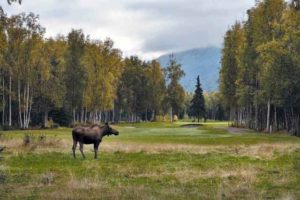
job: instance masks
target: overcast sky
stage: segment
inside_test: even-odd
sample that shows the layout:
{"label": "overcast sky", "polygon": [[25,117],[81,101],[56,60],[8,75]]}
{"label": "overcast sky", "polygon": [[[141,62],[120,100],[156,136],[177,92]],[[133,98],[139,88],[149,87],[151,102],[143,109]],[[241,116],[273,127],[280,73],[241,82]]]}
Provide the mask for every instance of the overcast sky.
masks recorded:
{"label": "overcast sky", "polygon": [[155,58],[162,54],[195,48],[213,46],[221,47],[224,33],[236,20],[242,20],[246,19],[246,11],[254,5],[254,0],[23,0],[22,6],[15,4],[8,6],[5,0],[0,0],[1,4],[8,14],[16,14],[22,12],[33,12],[40,15],[41,24],[46,28],[46,37],[55,36],[60,33],[66,35],[72,28],[84,30],[85,34],[89,34],[94,39],[105,39],[107,36],[113,39],[116,46],[123,51],[125,56],[132,55],[138,55],[146,59],[150,59]]}

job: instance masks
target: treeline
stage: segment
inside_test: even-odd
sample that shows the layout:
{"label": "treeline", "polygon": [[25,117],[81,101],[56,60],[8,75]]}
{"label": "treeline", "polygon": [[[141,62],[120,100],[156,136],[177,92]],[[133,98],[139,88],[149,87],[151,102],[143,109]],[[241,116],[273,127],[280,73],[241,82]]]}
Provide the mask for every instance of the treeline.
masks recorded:
{"label": "treeline", "polygon": [[222,62],[222,67],[220,73],[220,90],[225,104],[230,113],[230,118],[234,126],[245,127],[261,131],[270,132],[280,130],[285,130],[295,135],[300,136],[300,55],[300,20],[299,1],[295,1],[291,4],[287,4],[284,0],[264,0],[256,2],[256,6],[248,10],[248,20],[242,23],[238,22],[229,29],[225,35]]}
{"label": "treeline", "polygon": [[73,30],[66,36],[58,36],[54,38],[44,38],[45,30],[40,24],[38,16],[32,13],[7,16],[0,6],[0,87],[1,101],[0,119],[3,127],[10,127],[27,128],[31,126],[43,126],[48,127],[50,117],[55,122],[65,126],[83,123],[97,123],[107,121],[117,122],[124,121],[156,120],[157,116],[170,115],[172,120],[174,115],[183,117],[186,110],[185,106],[186,94],[179,82],[184,74],[180,65],[176,63],[175,58],[171,57],[169,66],[164,70],[156,60],[148,62],[142,60],[135,56],[123,59],[121,51],[115,48],[112,40],[108,39],[104,41],[90,39],[80,30]]}

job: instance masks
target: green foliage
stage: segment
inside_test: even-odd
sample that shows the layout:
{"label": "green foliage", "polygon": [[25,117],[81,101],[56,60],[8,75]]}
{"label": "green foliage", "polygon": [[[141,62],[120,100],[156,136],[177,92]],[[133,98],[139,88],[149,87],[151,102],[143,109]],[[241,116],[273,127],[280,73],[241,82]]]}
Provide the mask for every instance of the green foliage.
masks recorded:
{"label": "green foliage", "polygon": [[163,71],[159,63],[154,60],[150,62],[144,62],[137,57],[131,57],[124,60],[124,70],[120,80],[120,84],[118,88],[118,95],[116,103],[116,107],[120,110],[132,121],[136,121],[142,119],[147,121],[150,120],[156,120],[156,115],[160,114],[162,110],[162,102],[165,95],[165,81]]}
{"label": "green foliage", "polygon": [[85,54],[82,60],[82,64],[85,68],[86,76],[86,84],[84,92],[84,106],[92,111],[103,110],[103,111],[112,109],[113,105],[113,102],[116,97],[117,83],[119,78],[122,73],[122,68],[121,55],[117,49],[113,49],[113,45],[112,41],[108,40],[103,43],[99,41],[87,42]]}
{"label": "green foliage", "polygon": [[191,101],[190,110],[191,113],[190,113],[192,117],[196,117],[198,120],[199,123],[200,118],[206,118],[205,100],[203,94],[203,92],[200,81],[200,77],[198,75],[197,80],[196,89],[194,93],[194,95]]}
{"label": "green foliage", "polygon": [[52,111],[63,110],[68,119],[60,120],[65,126],[71,115],[73,124],[99,123],[106,121],[124,121],[156,120],[156,115],[166,115],[171,104],[176,115],[183,113],[184,90],[178,82],[184,73],[176,63],[172,61],[172,67],[169,68],[168,79],[170,83],[167,91],[166,84],[166,78],[160,64],[154,60],[146,62],[136,57],[122,58],[122,52],[114,47],[113,41],[109,39],[103,41],[92,40],[84,34],[82,30],[71,30],[67,37],[59,36],[52,38],[44,38],[45,29],[40,25],[38,16],[32,13],[27,14],[23,13],[17,15],[7,16],[1,7],[0,12],[0,72],[1,112],[2,126],[17,126],[26,130],[30,125],[48,127],[48,122],[52,116],[48,116]]}
{"label": "green foliage", "polygon": [[282,0],[266,0],[258,2],[256,6],[248,11],[249,18],[243,25],[237,24],[228,31],[225,37],[222,62],[222,66],[220,74],[220,89],[225,103],[230,109],[231,119],[236,126],[244,126],[258,130],[264,130],[268,131],[284,129],[294,134],[299,134],[300,130],[299,111],[300,95],[299,82],[300,84],[299,61],[300,53],[298,44],[299,40],[299,11],[291,6],[290,7]]}
{"label": "green foliage", "polygon": [[181,78],[185,75],[184,71],[181,69],[181,65],[177,63],[175,58],[172,56],[170,56],[169,66],[167,67],[165,72],[166,74],[168,86],[167,87],[166,104],[170,107],[172,111],[172,115],[176,115],[179,116],[179,115],[182,111],[184,107],[185,92],[183,87],[181,86],[179,82]]}
{"label": "green foliage", "polygon": [[228,30],[224,39],[225,40],[224,45],[221,63],[222,67],[220,71],[220,89],[222,96],[223,94],[224,103],[228,108],[235,107],[237,101],[236,97],[237,87],[237,83],[239,71],[239,66],[240,60],[239,56],[243,47],[244,43],[244,32],[240,23],[236,23],[229,31]]}
{"label": "green foliage", "polygon": [[83,57],[85,49],[85,37],[82,30],[72,30],[68,36],[68,50],[66,56],[66,73],[65,71],[66,76],[65,81],[66,79],[66,101],[69,106],[71,112],[75,112],[74,110],[81,108],[83,101],[83,93],[86,82],[85,79],[86,74],[85,73],[84,68],[81,62],[81,58]]}

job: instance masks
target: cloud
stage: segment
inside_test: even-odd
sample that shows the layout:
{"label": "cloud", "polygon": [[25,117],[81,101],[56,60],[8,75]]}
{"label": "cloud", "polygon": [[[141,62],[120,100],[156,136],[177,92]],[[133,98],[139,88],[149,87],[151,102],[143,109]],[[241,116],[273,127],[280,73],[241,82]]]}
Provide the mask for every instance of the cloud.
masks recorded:
{"label": "cloud", "polygon": [[221,46],[223,36],[228,27],[236,21],[245,19],[247,9],[254,5],[254,0],[175,0],[171,1],[167,0],[72,0],[23,0],[23,4],[20,6],[16,4],[9,6],[5,3],[4,8],[9,14],[15,14],[21,12],[33,12],[39,14],[41,19],[41,24],[46,27],[47,31],[46,36],[48,37],[57,35],[59,33],[66,35],[72,28],[81,28],[94,39],[104,39],[108,37],[112,38],[115,42],[116,46],[122,50],[125,55],[135,54],[147,58],[153,58],[163,53],[171,52],[198,47],[215,46]]}

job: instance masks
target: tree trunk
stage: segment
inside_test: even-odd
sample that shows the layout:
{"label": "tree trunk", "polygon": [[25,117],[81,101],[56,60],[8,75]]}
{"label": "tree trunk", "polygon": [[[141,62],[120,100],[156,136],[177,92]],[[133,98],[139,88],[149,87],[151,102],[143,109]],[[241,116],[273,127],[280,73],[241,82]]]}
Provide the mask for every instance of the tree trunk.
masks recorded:
{"label": "tree trunk", "polygon": [[48,127],[48,111],[46,108],[44,115],[44,126],[45,128]]}
{"label": "tree trunk", "polygon": [[76,121],[76,115],[75,117],[76,113],[75,108],[73,108],[73,125],[75,125]]}
{"label": "tree trunk", "polygon": [[105,111],[105,123],[109,122],[108,121],[108,113],[109,112]]}
{"label": "tree trunk", "polygon": [[28,81],[27,86],[28,87],[24,90],[27,90],[26,95],[27,95],[26,98],[26,107],[25,112],[24,112],[26,117],[24,118],[25,128],[28,128],[29,126],[30,116],[28,115],[30,115],[29,111],[29,107],[30,101],[29,103],[30,95],[30,86]]}
{"label": "tree trunk", "polygon": [[270,113],[271,107],[270,98],[268,101],[267,108],[268,106],[267,111],[267,124],[266,131],[270,133]]}
{"label": "tree trunk", "polygon": [[3,78],[2,82],[3,80],[2,84],[3,90],[2,102],[3,104],[2,107],[3,105],[2,116],[2,126],[6,125],[5,124],[5,104],[6,106],[5,99],[5,85],[4,74],[2,78]]}
{"label": "tree trunk", "polygon": [[170,117],[171,123],[173,123],[173,108],[171,106]]}
{"label": "tree trunk", "polygon": [[255,104],[255,130],[258,131],[259,131],[259,129],[258,126],[259,128],[258,123],[258,106],[256,102]]}
{"label": "tree trunk", "polygon": [[29,109],[28,116],[27,121],[28,119],[27,123],[27,127],[28,127],[31,119],[31,114],[33,101],[32,96],[29,103]]}
{"label": "tree trunk", "polygon": [[81,114],[80,123],[84,123],[84,107],[82,107],[81,112]]}
{"label": "tree trunk", "polygon": [[22,110],[21,105],[21,101],[20,86],[20,80],[18,80],[18,98],[19,112],[19,122],[21,130],[23,127],[22,113],[21,112]]}
{"label": "tree trunk", "polygon": [[278,131],[278,127],[277,116],[277,108],[275,105],[274,110],[274,130],[277,131]]}
{"label": "tree trunk", "polygon": [[86,108],[84,108],[84,124],[86,124]]}
{"label": "tree trunk", "polygon": [[102,111],[100,111],[99,116],[99,120],[101,124],[102,121]]}
{"label": "tree trunk", "polygon": [[12,125],[12,93],[11,95],[12,91],[12,82],[11,73],[9,76],[9,120],[8,124],[10,128]]}
{"label": "tree trunk", "polygon": [[284,110],[285,124],[285,128],[289,133],[290,128],[289,127],[287,113],[285,108]]}
{"label": "tree trunk", "polygon": [[116,122],[115,121],[115,103],[113,101],[113,105],[112,116],[112,123]]}

